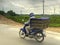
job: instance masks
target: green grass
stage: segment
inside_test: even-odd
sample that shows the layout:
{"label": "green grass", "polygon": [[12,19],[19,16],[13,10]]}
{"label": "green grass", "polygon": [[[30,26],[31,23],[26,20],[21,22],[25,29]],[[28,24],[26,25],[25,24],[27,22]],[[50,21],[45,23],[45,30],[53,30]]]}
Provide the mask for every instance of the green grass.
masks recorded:
{"label": "green grass", "polygon": [[51,23],[53,24],[49,24],[49,27],[60,27],[60,24],[59,24]]}
{"label": "green grass", "polygon": [[[60,15],[53,15],[49,16],[48,14],[48,17],[50,17],[50,22],[49,26],[52,27],[60,27]],[[7,16],[6,14],[6,17],[13,20],[17,22],[22,23],[26,22],[29,18],[29,16],[27,15],[23,15],[17,16],[19,15],[13,16],[9,15]],[[37,18],[38,18],[42,17],[39,15],[34,16]],[[23,20],[24,20],[24,21],[23,22]]]}
{"label": "green grass", "polygon": [[[20,15],[19,17],[19,15],[13,16],[9,15],[7,16],[6,14],[6,17],[13,20],[17,22],[22,23],[26,22],[29,18],[29,16],[25,15],[24,16]],[[23,22],[23,20],[24,20],[24,21]]]}

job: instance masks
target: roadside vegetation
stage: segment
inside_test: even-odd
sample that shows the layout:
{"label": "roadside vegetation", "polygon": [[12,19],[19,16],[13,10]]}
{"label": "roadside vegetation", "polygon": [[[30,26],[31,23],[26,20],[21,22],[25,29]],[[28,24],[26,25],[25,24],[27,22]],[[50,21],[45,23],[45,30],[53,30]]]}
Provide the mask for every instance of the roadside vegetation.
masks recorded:
{"label": "roadside vegetation", "polygon": [[[24,23],[25,22],[29,19],[29,15],[27,14],[17,14],[11,10],[6,13],[4,11],[0,11],[0,14],[8,18],[20,23]],[[50,17],[50,22],[49,26],[52,27],[60,27],[60,15],[54,14],[56,15],[52,14],[54,15],[44,15]],[[35,14],[36,18],[39,18],[43,15],[40,15],[36,14],[36,16]]]}

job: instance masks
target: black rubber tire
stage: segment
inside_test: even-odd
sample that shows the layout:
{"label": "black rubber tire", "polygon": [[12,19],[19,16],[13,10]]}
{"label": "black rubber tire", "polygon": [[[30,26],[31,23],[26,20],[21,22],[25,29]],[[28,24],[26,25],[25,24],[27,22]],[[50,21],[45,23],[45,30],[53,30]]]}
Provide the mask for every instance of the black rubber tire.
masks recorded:
{"label": "black rubber tire", "polygon": [[[37,32],[34,37],[36,41],[41,43],[42,41],[43,43],[44,37],[43,33]],[[42,35],[38,37],[41,38],[43,39],[39,40],[38,39],[37,35],[38,33]]]}
{"label": "black rubber tire", "polygon": [[[25,38],[25,34],[21,29],[19,32],[19,37],[24,39]],[[24,34],[23,38],[21,35]],[[21,33],[22,31],[22,34]]]}

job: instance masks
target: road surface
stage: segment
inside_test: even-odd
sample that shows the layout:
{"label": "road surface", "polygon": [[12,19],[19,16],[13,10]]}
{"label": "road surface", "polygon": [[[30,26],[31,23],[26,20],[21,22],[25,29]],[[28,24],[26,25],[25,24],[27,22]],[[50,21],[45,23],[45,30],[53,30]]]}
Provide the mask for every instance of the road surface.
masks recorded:
{"label": "road surface", "polygon": [[47,32],[47,34],[45,35],[47,35],[45,39],[42,43],[38,43],[36,40],[28,38],[27,37],[24,39],[19,38],[19,33],[18,35],[19,29],[22,27],[18,28],[20,27],[16,27],[4,24],[0,24],[0,45],[60,45],[60,34],[58,33]]}

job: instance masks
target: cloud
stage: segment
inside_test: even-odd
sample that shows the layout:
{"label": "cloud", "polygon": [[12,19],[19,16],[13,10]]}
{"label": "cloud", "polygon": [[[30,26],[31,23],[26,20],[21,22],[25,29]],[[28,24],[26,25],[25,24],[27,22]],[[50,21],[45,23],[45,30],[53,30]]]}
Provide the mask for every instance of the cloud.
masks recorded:
{"label": "cloud", "polygon": [[29,3],[34,5],[38,3],[40,3],[44,0],[29,0]]}
{"label": "cloud", "polygon": [[[29,12],[42,13],[42,2],[43,0],[0,0],[0,10],[3,6],[4,10],[10,10],[10,9],[14,10],[15,12],[19,12],[20,13],[20,10],[22,10],[25,11],[25,13],[29,13]],[[60,0],[45,0],[45,13],[49,12],[50,14],[49,9],[50,11],[53,10],[53,7],[56,7],[56,9],[59,9],[59,5],[60,5]],[[52,9],[50,10],[50,9]],[[47,12],[46,12],[47,11]]]}
{"label": "cloud", "polygon": [[17,3],[11,2],[10,2],[12,5],[24,8],[24,6]]}

